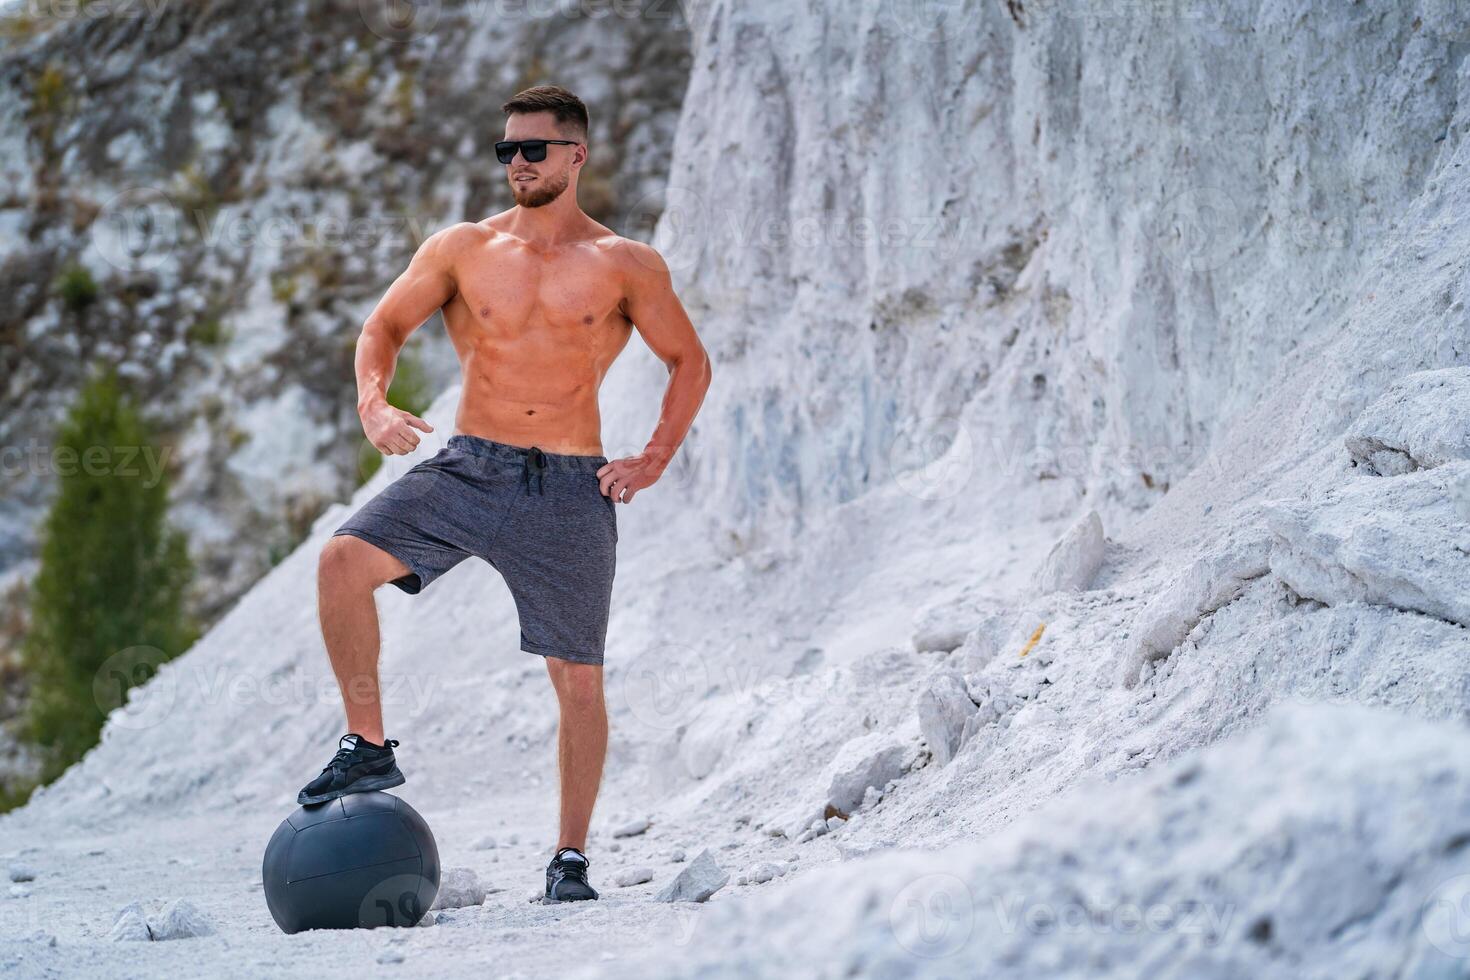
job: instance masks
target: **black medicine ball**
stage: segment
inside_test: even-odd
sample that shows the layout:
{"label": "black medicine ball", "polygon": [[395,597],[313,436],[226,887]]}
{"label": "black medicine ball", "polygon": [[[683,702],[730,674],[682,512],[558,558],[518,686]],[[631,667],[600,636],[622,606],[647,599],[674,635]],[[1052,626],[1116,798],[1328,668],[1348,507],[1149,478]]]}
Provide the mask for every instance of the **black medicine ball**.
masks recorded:
{"label": "black medicine ball", "polygon": [[323,804],[300,807],[280,824],[266,847],[262,870],[264,892],[271,915],[285,933],[324,928],[344,929],[415,925],[431,907],[440,884],[440,865],[436,842],[424,819],[402,799],[383,792],[354,793]]}

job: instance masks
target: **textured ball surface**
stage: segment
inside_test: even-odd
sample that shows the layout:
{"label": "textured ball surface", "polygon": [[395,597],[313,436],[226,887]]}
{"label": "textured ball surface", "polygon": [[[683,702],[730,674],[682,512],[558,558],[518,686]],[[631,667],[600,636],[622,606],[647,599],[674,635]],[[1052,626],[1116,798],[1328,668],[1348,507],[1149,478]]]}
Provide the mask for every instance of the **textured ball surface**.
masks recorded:
{"label": "textured ball surface", "polygon": [[440,865],[436,842],[424,819],[402,799],[380,791],[347,795],[327,803],[300,807],[282,822],[269,841],[263,858],[262,877],[267,906],[278,926],[287,933],[326,928],[344,929],[415,925],[431,907],[439,887]]}

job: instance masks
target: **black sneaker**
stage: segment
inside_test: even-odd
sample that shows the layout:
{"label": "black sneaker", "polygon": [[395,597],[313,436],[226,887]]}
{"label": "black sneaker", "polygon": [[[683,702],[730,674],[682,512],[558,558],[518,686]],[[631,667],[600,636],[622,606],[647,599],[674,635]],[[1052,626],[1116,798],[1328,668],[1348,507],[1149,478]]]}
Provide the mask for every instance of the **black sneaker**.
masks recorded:
{"label": "black sneaker", "polygon": [[400,743],[390,738],[381,746],[372,745],[356,733],[349,733],[340,740],[338,752],[320,774],[303,788],[298,795],[298,803],[303,805],[327,802],[348,794],[380,790],[404,784],[405,778],[397,766],[392,749]]}
{"label": "black sneaker", "polygon": [[588,858],[579,850],[568,846],[558,850],[546,870],[546,902],[582,901],[599,899],[597,891],[591,887],[587,880]]}

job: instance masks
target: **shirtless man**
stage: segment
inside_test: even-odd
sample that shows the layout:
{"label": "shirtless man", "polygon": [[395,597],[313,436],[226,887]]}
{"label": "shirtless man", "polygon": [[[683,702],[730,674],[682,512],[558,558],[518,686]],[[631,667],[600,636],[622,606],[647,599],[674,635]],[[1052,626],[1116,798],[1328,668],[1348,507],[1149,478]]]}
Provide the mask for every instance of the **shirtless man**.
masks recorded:
{"label": "shirtless man", "polygon": [[[348,519],[323,548],[319,566],[319,612],[323,636],[344,701],[348,732],[331,762],[300,792],[299,803],[310,804],[404,783],[392,751],[398,740],[385,740],[378,679],[379,627],[373,591],[388,582],[413,595],[471,554],[489,562],[503,575],[518,608],[521,650],[543,656],[559,703],[560,837],[547,874],[548,901],[596,899],[587,879],[586,834],[600,782],[607,738],[602,665],[617,542],[616,503],[626,504],[659,479],[684,439],[711,383],[711,363],[671,285],[669,269],[654,248],[619,237],[578,208],[577,179],[588,158],[586,108],[574,94],[553,85],[522,91],[506,104],[505,140],[496,146],[517,206],[477,223],[459,223],[429,237],[365,322],[355,353],[360,415],[367,438],[385,455],[410,453],[431,425],[385,401],[398,353],[411,333],[439,309],[462,366],[463,387],[452,438],[440,453],[411,468]],[[610,461],[601,452],[599,384],[635,329],[670,371],[659,422],[643,453]]]}

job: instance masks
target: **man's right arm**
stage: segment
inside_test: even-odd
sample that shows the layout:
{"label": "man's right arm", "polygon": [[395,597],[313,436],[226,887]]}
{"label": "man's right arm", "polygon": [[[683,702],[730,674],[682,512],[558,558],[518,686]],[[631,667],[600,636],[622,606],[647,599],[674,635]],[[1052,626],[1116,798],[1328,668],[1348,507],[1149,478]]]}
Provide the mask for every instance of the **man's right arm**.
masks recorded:
{"label": "man's right arm", "polygon": [[420,442],[415,429],[425,432],[433,431],[427,422],[387,403],[387,391],[393,377],[398,354],[411,334],[455,295],[457,288],[453,277],[454,257],[465,245],[475,226],[461,224],[439,231],[422,242],[405,271],[395,280],[365,322],[357,344],[355,362],[358,396],[358,411],[367,439],[380,451],[388,455],[410,453]]}

